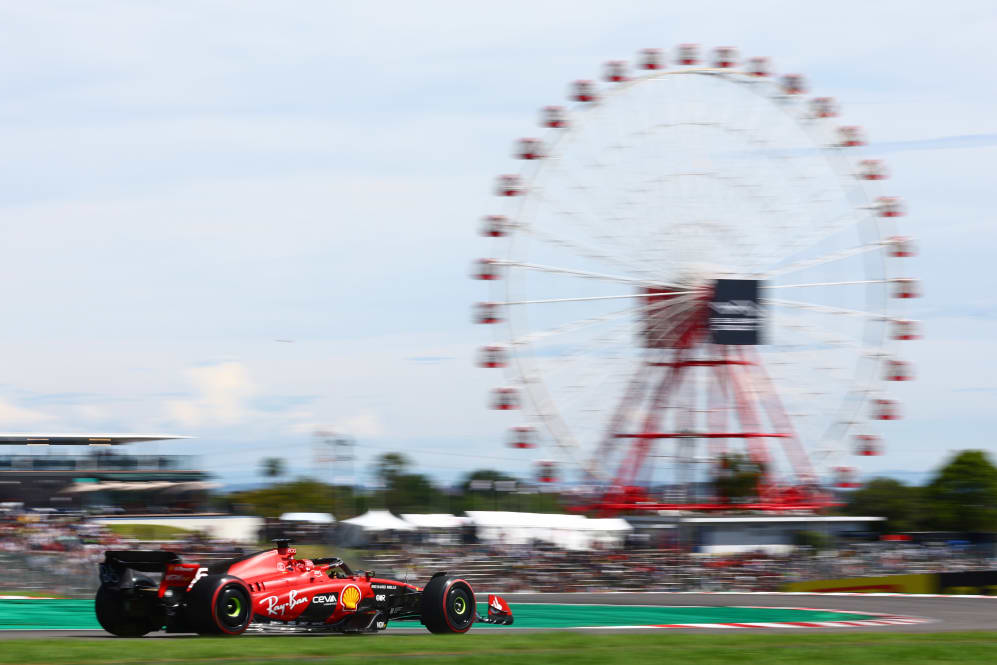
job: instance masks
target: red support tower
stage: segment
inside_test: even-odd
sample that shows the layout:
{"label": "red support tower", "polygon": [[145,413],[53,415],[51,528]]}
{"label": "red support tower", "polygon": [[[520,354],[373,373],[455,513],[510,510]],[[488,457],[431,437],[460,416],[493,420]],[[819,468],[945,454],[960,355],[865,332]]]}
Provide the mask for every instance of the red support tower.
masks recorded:
{"label": "red support tower", "polygon": [[[817,489],[817,476],[783,408],[781,400],[758,355],[751,346],[724,346],[711,343],[709,328],[709,306],[712,294],[708,289],[695,295],[664,289],[645,288],[648,308],[640,327],[643,345],[648,351],[645,361],[637,368],[595,455],[607,458],[615,446],[623,446],[625,451],[610,484],[598,499],[576,509],[605,515],[634,510],[729,510],[735,507],[718,497],[708,500],[694,500],[679,481],[669,500],[652,498],[644,482],[659,443],[669,440],[678,444],[677,459],[691,462],[696,441],[705,441],[713,459],[723,459],[730,441],[743,441],[748,461],[761,470],[754,502],[738,504],[735,508],[768,511],[815,510],[832,504],[830,497]],[[780,444],[792,467],[796,482],[792,485],[779,485],[773,476],[770,444]],[[703,419],[695,404],[697,372],[710,381],[707,415]],[[683,297],[688,313],[681,317],[658,315]],[[633,413],[644,414],[635,422]]]}

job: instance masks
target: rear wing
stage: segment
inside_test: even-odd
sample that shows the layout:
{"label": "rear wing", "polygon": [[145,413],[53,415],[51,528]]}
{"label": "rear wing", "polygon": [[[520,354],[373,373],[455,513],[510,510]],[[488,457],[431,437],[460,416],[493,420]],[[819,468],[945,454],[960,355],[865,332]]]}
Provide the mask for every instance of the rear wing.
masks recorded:
{"label": "rear wing", "polygon": [[158,587],[158,595],[161,599],[170,588],[189,589],[198,578],[199,573],[204,574],[208,570],[195,563],[183,563],[180,556],[173,552],[154,550],[134,550],[130,551],[105,551],[105,560],[99,566],[100,579],[102,584],[119,588],[132,588],[138,586],[155,589],[154,583],[146,577],[135,573],[162,573]]}
{"label": "rear wing", "polygon": [[115,568],[127,568],[142,572],[164,572],[168,564],[180,563],[181,559],[179,555],[173,552],[158,550],[133,550],[117,551],[111,550],[105,552],[105,564]]}

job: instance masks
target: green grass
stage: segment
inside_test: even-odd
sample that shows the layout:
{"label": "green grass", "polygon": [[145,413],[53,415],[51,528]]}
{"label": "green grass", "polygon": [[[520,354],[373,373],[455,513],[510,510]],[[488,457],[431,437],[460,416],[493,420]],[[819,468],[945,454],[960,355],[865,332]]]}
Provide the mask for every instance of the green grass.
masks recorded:
{"label": "green grass", "polygon": [[105,527],[120,537],[148,541],[164,541],[185,539],[197,532],[172,526],[149,524],[109,524]]}
{"label": "green grass", "polygon": [[124,640],[63,637],[46,640],[7,640],[0,642],[0,663],[51,664],[207,663],[217,660],[245,664],[290,665],[294,663],[334,661],[345,665],[396,662],[412,657],[421,665],[447,663],[465,665],[513,661],[518,665],[541,663],[545,665],[605,665],[624,661],[628,665],[679,663],[692,665],[757,663],[877,665],[881,663],[960,663],[993,662],[997,639],[995,632],[932,634],[875,633],[862,631],[814,634],[685,634],[661,632],[634,634],[522,633],[496,631],[462,636],[406,635],[302,637],[185,638]]}

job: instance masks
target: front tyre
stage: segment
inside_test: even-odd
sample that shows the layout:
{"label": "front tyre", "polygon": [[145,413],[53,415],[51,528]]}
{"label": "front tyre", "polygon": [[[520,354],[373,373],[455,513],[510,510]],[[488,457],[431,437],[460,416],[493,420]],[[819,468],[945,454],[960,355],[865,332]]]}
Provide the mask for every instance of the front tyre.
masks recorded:
{"label": "front tyre", "polygon": [[208,575],[197,581],[187,597],[186,616],[191,627],[200,634],[238,635],[245,631],[252,619],[252,608],[249,590],[241,579],[228,575]]}
{"label": "front tyre", "polygon": [[155,621],[146,614],[134,612],[143,610],[143,605],[126,596],[126,592],[119,588],[101,584],[96,594],[95,601],[95,614],[100,625],[108,632],[119,637],[140,637],[159,628]]}
{"label": "front tyre", "polygon": [[438,575],[433,577],[422,591],[421,621],[431,633],[458,634],[466,633],[474,623],[476,614],[475,596],[471,587],[465,580],[445,575]]}

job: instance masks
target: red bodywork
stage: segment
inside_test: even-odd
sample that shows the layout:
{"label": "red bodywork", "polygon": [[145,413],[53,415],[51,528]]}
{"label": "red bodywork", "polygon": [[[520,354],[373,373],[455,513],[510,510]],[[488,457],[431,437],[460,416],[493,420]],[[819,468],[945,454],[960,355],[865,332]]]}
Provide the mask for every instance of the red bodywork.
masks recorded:
{"label": "red bodywork", "polygon": [[[108,632],[123,637],[138,637],[161,629],[171,633],[225,634],[238,635],[252,627],[257,631],[367,633],[383,631],[391,620],[418,620],[432,633],[465,633],[477,622],[511,626],[513,619],[507,605],[499,597],[489,595],[487,614],[479,616],[472,586],[465,580],[440,570],[423,587],[376,577],[372,571],[353,572],[340,558],[332,557],[312,560],[295,558],[296,550],[284,539],[277,539],[277,548],[206,565],[182,560],[177,553],[159,550],[107,551],[99,568],[101,584],[94,601],[97,619]],[[152,579],[141,573],[162,573],[158,589]]]}
{"label": "red bodywork", "polygon": [[[359,574],[342,577],[329,577],[340,569],[327,563],[318,565],[307,559],[295,559],[296,549],[289,547],[261,552],[237,561],[228,567],[227,573],[241,579],[250,591],[254,619],[285,622],[303,619],[328,623],[337,623],[357,613],[362,601],[366,599],[384,600],[384,596],[407,592],[420,592],[421,588],[406,583]],[[193,563],[168,565],[158,592],[160,597],[172,586],[187,591],[205,569]]]}

